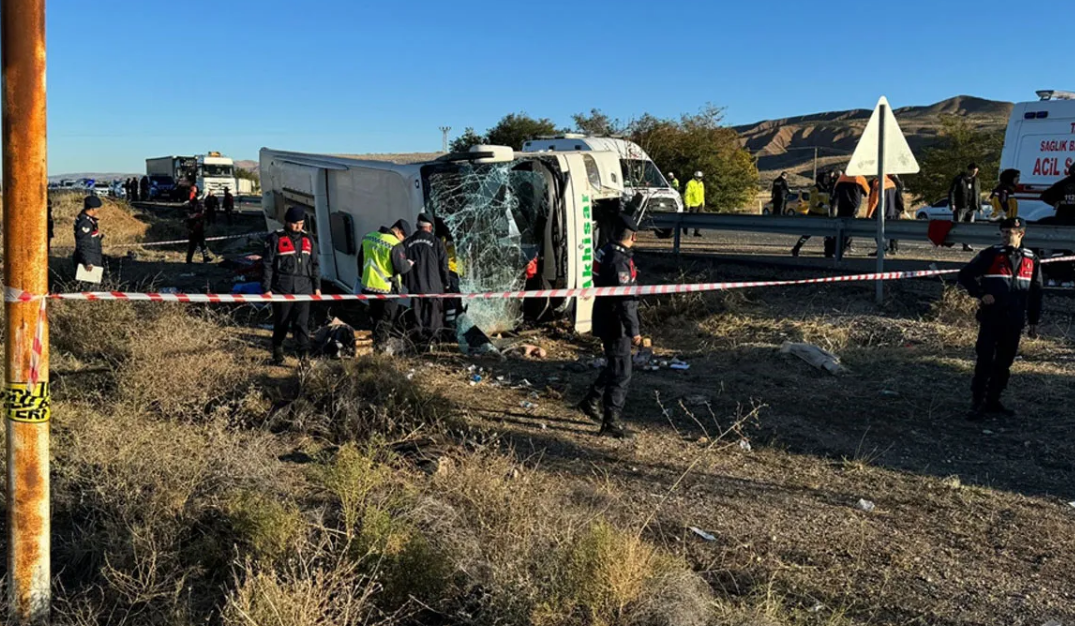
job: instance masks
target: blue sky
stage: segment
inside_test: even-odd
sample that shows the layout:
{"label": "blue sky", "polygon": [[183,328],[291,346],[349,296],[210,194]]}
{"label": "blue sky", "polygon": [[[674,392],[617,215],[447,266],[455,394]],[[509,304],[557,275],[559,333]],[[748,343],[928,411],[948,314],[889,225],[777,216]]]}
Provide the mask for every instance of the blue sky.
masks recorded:
{"label": "blue sky", "polygon": [[507,112],[523,111],[568,125],[571,113],[597,108],[626,120],[645,112],[665,117],[695,111],[707,101],[725,107],[730,124],[823,111],[872,106],[882,93],[896,106],[931,103],[960,93],[1013,101],[1033,99],[1036,88],[1075,89],[1069,35],[1075,16],[1075,2],[1064,0],[1029,2],[906,0],[902,2],[733,2],[698,0],[690,3],[591,0],[522,2],[491,1],[249,0],[48,0],[49,173],[85,171],[141,172],[145,157],[219,150],[236,158],[254,159],[262,146],[305,151],[355,153],[439,150],[441,125],[485,129]]}

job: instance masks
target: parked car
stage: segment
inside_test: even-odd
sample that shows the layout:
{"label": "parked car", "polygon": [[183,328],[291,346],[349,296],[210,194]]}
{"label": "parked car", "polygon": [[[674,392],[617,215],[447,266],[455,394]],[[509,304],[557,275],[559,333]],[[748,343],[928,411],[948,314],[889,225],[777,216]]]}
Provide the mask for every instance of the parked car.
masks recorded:
{"label": "parked car", "polygon": [[94,181],[91,193],[100,197],[107,197],[111,195],[111,184],[106,181],[101,180],[97,181]]}
{"label": "parked car", "polygon": [[[797,190],[790,193],[787,199],[787,203],[784,212],[785,215],[804,215],[809,212],[810,202],[812,194],[812,190]],[[773,203],[770,201],[763,205],[762,212],[763,215],[771,215],[773,211]]]}
{"label": "parked car", "polygon": [[176,196],[177,188],[175,181],[171,176],[154,174],[148,176],[149,182],[149,200],[158,200],[173,201],[177,200]]}
{"label": "parked car", "polygon": [[110,192],[111,196],[116,198],[125,199],[127,195],[124,180],[116,180],[111,183],[110,188]]}
{"label": "parked car", "polygon": [[[914,210],[914,218],[920,220],[952,220],[952,215],[948,198],[944,198],[929,205],[920,207]],[[983,202],[983,206],[975,215],[975,221],[987,221],[992,218],[993,210],[992,206]]]}

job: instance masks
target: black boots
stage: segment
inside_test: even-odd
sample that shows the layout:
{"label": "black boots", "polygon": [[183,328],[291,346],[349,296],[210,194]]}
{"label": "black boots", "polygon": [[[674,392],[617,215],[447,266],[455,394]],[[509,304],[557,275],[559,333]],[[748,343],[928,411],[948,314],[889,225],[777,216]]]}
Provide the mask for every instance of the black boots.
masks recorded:
{"label": "black boots", "polygon": [[598,434],[602,436],[607,436],[618,439],[630,439],[634,437],[634,433],[631,432],[622,421],[619,411],[607,411]]}
{"label": "black boots", "polygon": [[584,398],[576,408],[592,421],[599,423],[603,422],[600,401],[598,398],[589,395],[585,398]]}
{"label": "black boots", "polygon": [[282,346],[273,347],[272,353],[272,357],[271,361],[273,365],[282,365],[284,362],[284,354]]}
{"label": "black boots", "polygon": [[1015,411],[1007,408],[997,399],[986,401],[983,407],[983,412],[987,414],[998,415],[1004,417],[1015,417],[1016,413]]}

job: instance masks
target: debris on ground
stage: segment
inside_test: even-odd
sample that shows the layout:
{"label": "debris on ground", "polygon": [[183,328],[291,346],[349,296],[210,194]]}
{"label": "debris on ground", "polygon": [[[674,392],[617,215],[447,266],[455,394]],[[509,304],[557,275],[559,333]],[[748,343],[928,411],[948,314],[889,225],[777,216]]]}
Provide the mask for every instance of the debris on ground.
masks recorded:
{"label": "debris on ground", "polygon": [[645,348],[638,351],[633,357],[633,363],[635,366],[644,367],[650,364],[653,359],[653,353],[652,349],[645,349]]}
{"label": "debris on ground", "polygon": [[525,359],[537,359],[539,360],[547,358],[547,351],[541,347],[529,344],[520,344],[502,351],[504,355],[518,356]]}
{"label": "debris on ground", "polygon": [[867,512],[872,512],[875,508],[876,505],[871,501],[865,499],[861,499],[856,503],[856,508],[862,511]]}
{"label": "debris on ground", "polygon": [[837,374],[843,369],[838,356],[813,344],[785,342],[779,350],[780,354],[793,354],[817,369],[825,371],[833,375]]}
{"label": "debris on ground", "polygon": [[741,449],[745,451],[752,451],[752,447],[748,440],[742,439],[738,444]]}
{"label": "debris on ground", "polygon": [[707,396],[698,394],[685,396],[683,399],[684,404],[691,406],[700,406],[709,404],[711,402],[711,398]]}
{"label": "debris on ground", "polygon": [[668,367],[673,370],[681,371],[685,371],[690,369],[690,365],[687,363],[682,361],[675,357],[670,363]]}
{"label": "debris on ground", "polygon": [[355,328],[334,317],[330,322],[316,331],[313,337],[313,351],[315,355],[338,359],[347,358],[353,358],[356,354],[357,341]]}
{"label": "debris on ground", "polygon": [[457,320],[457,339],[460,350],[463,354],[474,355],[497,355],[501,360],[505,359],[504,355],[497,349],[485,332],[472,322],[467,315],[463,314]]}
{"label": "debris on ground", "polygon": [[259,282],[240,282],[233,285],[231,291],[232,294],[238,294],[255,295],[263,293],[261,283]]}
{"label": "debris on ground", "polygon": [[538,406],[537,405],[528,401],[523,401],[520,403],[520,407],[526,410],[530,410],[535,408]]}
{"label": "debris on ground", "polygon": [[717,541],[715,536],[696,527],[689,527],[688,529],[701,538],[706,541]]}

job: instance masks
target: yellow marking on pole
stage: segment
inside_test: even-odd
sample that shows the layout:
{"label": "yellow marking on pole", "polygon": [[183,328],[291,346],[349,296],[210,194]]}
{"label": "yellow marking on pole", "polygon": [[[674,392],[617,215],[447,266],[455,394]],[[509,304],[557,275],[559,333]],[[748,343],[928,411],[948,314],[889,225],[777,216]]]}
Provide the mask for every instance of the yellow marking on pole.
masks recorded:
{"label": "yellow marking on pole", "polygon": [[48,382],[42,382],[32,386],[25,383],[7,383],[4,392],[4,406],[6,410],[7,420],[25,423],[47,423],[51,416],[51,401]]}

